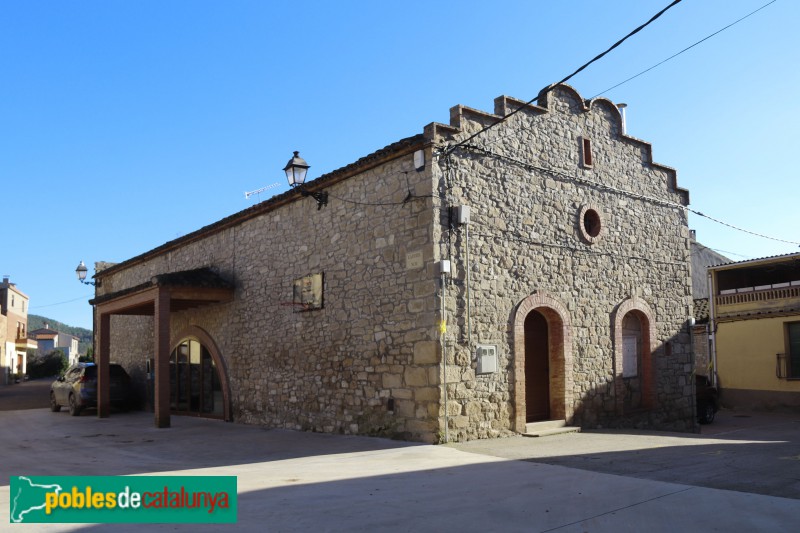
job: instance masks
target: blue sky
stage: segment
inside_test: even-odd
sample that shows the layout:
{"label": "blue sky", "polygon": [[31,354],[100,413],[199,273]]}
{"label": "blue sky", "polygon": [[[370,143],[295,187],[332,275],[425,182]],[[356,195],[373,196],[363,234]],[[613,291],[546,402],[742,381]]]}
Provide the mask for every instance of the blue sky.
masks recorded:
{"label": "blue sky", "polygon": [[[78,284],[73,271],[81,259],[92,269],[93,261],[122,261],[254,204],[242,193],[276,183],[260,200],[287,189],[282,168],[296,149],[311,163],[310,178],[332,171],[397,140],[418,133],[430,122],[449,122],[449,107],[459,104],[491,111],[495,97],[503,94],[527,100],[596,55],[668,4],[668,0],[477,1],[335,2],[201,1],[0,1],[0,183],[3,189],[4,235],[0,267],[31,299],[29,311],[89,329],[93,288]],[[749,230],[792,241],[799,241],[796,128],[800,115],[800,102],[795,93],[800,81],[800,2],[779,0],[758,13],[639,78],[603,94],[616,102],[627,102],[628,134],[652,143],[655,161],[677,168],[679,184],[691,190],[692,208]],[[585,97],[591,97],[664,59],[769,2],[765,0],[684,0],[647,28],[569,82]],[[692,215],[689,222],[701,242],[737,260],[799,251],[798,246],[757,238]]]}

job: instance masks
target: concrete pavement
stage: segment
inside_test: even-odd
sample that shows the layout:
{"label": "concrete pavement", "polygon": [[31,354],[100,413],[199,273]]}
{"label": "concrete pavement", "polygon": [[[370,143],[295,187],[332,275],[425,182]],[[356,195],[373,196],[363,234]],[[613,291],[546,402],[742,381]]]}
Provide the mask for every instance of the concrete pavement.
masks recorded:
{"label": "concrete pavement", "polygon": [[[557,531],[561,532],[606,531],[788,531],[800,529],[800,500],[665,482],[472,453],[450,446],[428,446],[361,437],[337,436],[266,429],[197,418],[173,417],[172,429],[154,429],[151,413],[119,413],[102,420],[92,416],[73,417],[40,409],[0,412],[0,445],[4,459],[0,464],[0,508],[5,515],[9,509],[9,475],[119,475],[144,474],[195,475],[237,475],[239,498],[237,531]],[[8,530],[31,531],[220,531],[220,525],[20,525],[9,525]],[[548,439],[524,439],[534,445]]]}
{"label": "concrete pavement", "polygon": [[800,415],[775,413],[754,413],[726,411],[719,412],[713,425],[702,426],[702,434],[673,433],[629,430],[593,430],[575,434],[553,436],[541,439],[516,438],[475,441],[453,445],[457,449],[509,459],[569,467],[653,480],[800,499]]}

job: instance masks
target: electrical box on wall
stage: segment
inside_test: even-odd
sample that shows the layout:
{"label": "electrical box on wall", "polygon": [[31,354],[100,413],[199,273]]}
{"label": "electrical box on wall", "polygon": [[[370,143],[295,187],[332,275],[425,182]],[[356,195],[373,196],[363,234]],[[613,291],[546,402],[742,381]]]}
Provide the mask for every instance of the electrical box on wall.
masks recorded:
{"label": "electrical box on wall", "polygon": [[494,345],[478,345],[476,349],[477,367],[477,373],[480,374],[495,373],[497,370],[497,347]]}
{"label": "electrical box on wall", "polygon": [[470,206],[466,205],[461,205],[452,207],[453,213],[454,222],[460,225],[469,224],[470,220]]}

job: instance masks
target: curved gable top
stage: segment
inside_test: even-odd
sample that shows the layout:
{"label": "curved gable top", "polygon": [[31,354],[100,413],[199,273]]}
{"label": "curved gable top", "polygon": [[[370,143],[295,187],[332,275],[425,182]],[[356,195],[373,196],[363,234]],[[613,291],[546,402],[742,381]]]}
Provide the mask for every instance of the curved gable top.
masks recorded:
{"label": "curved gable top", "polygon": [[425,129],[425,137],[428,142],[458,142],[463,140],[465,134],[472,135],[484,128],[493,126],[504,121],[513,114],[520,113],[533,117],[550,113],[571,113],[576,115],[597,112],[594,120],[606,123],[609,136],[617,140],[637,146],[643,150],[641,163],[666,173],[669,191],[678,195],[680,205],[689,205],[689,191],[677,186],[677,172],[674,168],[654,162],[652,155],[652,144],[622,132],[622,114],[618,107],[609,99],[602,97],[585,100],[576,89],[567,84],[556,84],[543,88],[537,98],[537,105],[532,104],[506,96],[501,96],[495,99],[495,113],[490,113],[459,105],[450,108],[450,124],[430,123]]}

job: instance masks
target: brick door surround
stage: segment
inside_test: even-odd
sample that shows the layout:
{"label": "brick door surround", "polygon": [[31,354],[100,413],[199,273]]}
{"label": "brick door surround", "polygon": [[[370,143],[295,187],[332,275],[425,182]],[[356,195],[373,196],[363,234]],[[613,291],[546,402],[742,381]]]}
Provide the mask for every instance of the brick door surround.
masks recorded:
{"label": "brick door surround", "polygon": [[550,340],[549,345],[550,373],[550,410],[552,419],[564,419],[571,423],[574,410],[573,400],[574,394],[573,360],[572,351],[572,329],[569,312],[564,304],[553,296],[544,292],[537,292],[523,299],[517,307],[514,319],[513,355],[514,359],[513,375],[514,389],[514,429],[518,432],[524,432],[526,421],[525,366],[525,319],[533,310],[541,313],[547,321]]}
{"label": "brick door surround", "polygon": [[655,367],[654,354],[656,350],[656,332],[654,316],[651,309],[645,301],[637,297],[633,297],[622,302],[614,312],[612,318],[614,332],[614,377],[617,415],[624,415],[623,400],[623,393],[624,389],[622,364],[623,324],[624,317],[629,313],[633,313],[640,319],[642,335],[642,351],[641,355],[642,365],[640,370],[642,382],[642,409],[652,409],[656,407],[655,375]]}

